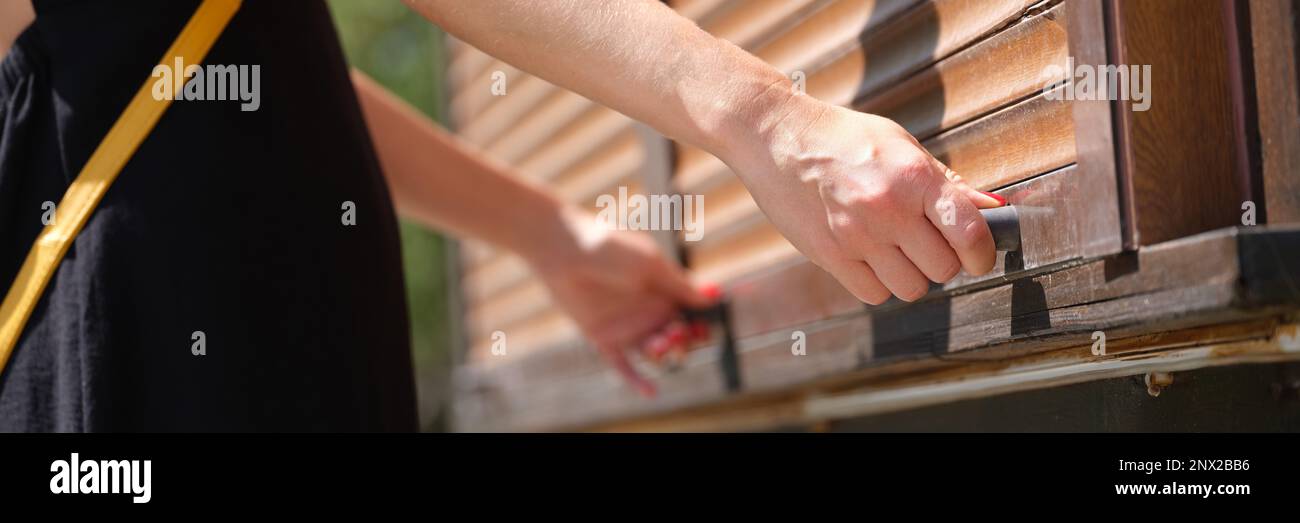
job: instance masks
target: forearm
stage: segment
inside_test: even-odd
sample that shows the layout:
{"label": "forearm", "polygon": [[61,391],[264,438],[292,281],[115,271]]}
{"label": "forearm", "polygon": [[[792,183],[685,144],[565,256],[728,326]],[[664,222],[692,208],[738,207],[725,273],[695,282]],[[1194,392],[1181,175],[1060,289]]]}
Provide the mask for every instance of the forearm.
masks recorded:
{"label": "forearm", "polygon": [[729,43],[711,36],[658,1],[646,0],[561,1],[515,0],[405,0],[411,7],[452,34],[505,61],[647,123],[664,134],[705,149],[727,161],[748,154],[783,117],[779,109],[792,94],[789,79],[769,65]]}
{"label": "forearm", "polygon": [[533,259],[546,252],[560,250],[572,240],[569,225],[573,212],[552,196],[506,173],[505,168],[476,153],[360,72],[353,71],[352,77],[369,130],[395,204],[400,214],[427,226],[488,241]]}

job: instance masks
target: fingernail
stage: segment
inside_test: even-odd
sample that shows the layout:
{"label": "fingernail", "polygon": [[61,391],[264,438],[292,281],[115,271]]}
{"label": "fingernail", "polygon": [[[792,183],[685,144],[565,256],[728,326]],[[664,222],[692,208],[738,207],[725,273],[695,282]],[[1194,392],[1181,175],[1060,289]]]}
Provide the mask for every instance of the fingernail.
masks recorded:
{"label": "fingernail", "polygon": [[670,347],[669,338],[659,335],[653,337],[648,341],[647,346],[649,355],[654,362],[659,362],[666,353]]}
{"label": "fingernail", "polygon": [[721,298],[722,293],[719,285],[715,283],[708,282],[701,284],[699,290],[701,294],[712,300],[717,300]]}
{"label": "fingernail", "polygon": [[686,341],[686,329],[683,327],[674,327],[668,334],[668,340],[671,345],[680,345]]}
{"label": "fingernail", "polygon": [[1003,197],[992,192],[980,191],[981,193],[994,199],[998,201],[1000,206],[1004,206],[1007,204],[1007,200]]}

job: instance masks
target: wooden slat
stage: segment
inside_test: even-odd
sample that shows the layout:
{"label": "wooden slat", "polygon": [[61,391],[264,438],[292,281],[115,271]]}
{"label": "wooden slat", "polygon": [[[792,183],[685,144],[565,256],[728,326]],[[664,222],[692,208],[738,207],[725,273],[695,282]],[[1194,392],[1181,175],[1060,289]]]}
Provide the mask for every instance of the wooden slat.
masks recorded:
{"label": "wooden slat", "polygon": [[[1202,393],[1154,399],[1139,385],[1144,374],[1151,372],[1176,372],[1178,382],[1186,381],[1217,390],[1239,391],[1278,373],[1283,365],[1300,359],[1300,354],[1286,351],[1278,336],[1295,333],[1297,325],[1252,321],[1210,326],[1177,332],[1196,336],[1194,344],[1171,344],[1142,335],[1118,339],[1116,343],[1143,344],[1147,352],[1137,357],[1088,360],[1086,345],[996,362],[952,363],[912,372],[908,377],[868,376],[830,391],[804,388],[743,397],[722,403],[585,428],[605,432],[660,432],[755,431],[801,427],[828,427],[833,431],[860,432],[891,431],[1087,431],[1119,425],[1134,430],[1189,431],[1233,431],[1249,426],[1261,431],[1294,431],[1286,416],[1279,417],[1270,392],[1256,386],[1247,403],[1259,408],[1231,411],[1243,396],[1235,394],[1207,406]],[[1229,386],[1219,376],[1232,375]],[[1080,414],[1060,417],[1061,411]]]}
{"label": "wooden slat", "polygon": [[[988,113],[1041,90],[1045,86],[1064,81],[1069,51],[1064,8],[1058,6],[1041,14],[1029,18],[994,36],[943,60],[874,97],[854,106],[857,110],[887,117],[897,122],[919,139],[924,139]],[[1049,71],[1050,66],[1059,66],[1055,71]]]}
{"label": "wooden slat", "polygon": [[646,160],[646,153],[640,138],[633,129],[620,134],[613,140],[580,163],[573,166],[554,178],[551,187],[562,199],[587,207],[594,206],[597,195],[609,193],[609,189],[622,185],[626,186],[637,184],[635,177]]}
{"label": "wooden slat", "polygon": [[[522,79],[528,77],[528,74],[506,63],[494,59],[474,78],[460,90],[453,93],[449,105],[451,117],[461,127],[468,126],[489,106],[497,103],[511,95],[513,90]],[[506,95],[493,95],[492,88],[494,81],[493,76],[497,72],[504,74],[506,90]]]}
{"label": "wooden slat", "polygon": [[778,29],[780,23],[801,13],[805,13],[829,2],[828,0],[734,0],[729,4],[730,8],[705,21],[704,25],[711,34],[728,41],[744,49],[750,50],[759,42]]}
{"label": "wooden slat", "polygon": [[499,103],[490,104],[482,112],[466,122],[459,130],[459,134],[468,141],[480,147],[490,143],[515,124],[520,116],[531,111],[550,94],[554,91],[553,86],[541,79],[533,76],[523,76],[516,81],[510,84],[507,96],[500,97]]}
{"label": "wooden slat", "polygon": [[722,282],[729,282],[752,274],[774,264],[802,258],[798,250],[786,240],[776,228],[765,222],[731,236],[724,242],[699,248],[688,245],[688,260],[692,271],[701,281]]}
{"label": "wooden slat", "polygon": [[875,92],[983,38],[1024,15],[1035,0],[936,0],[920,4],[881,29],[864,37],[861,46],[856,46],[814,75],[809,73],[807,88],[809,94],[838,105],[845,105]]}
{"label": "wooden slat", "polygon": [[524,260],[517,256],[505,252],[486,260],[482,264],[468,266],[466,271],[462,273],[462,288],[466,298],[471,302],[477,302],[501,291],[512,287],[533,277],[532,273]]}
{"label": "wooden slat", "polygon": [[[936,370],[945,381],[959,382],[991,369],[1005,369],[1016,357],[1038,362],[1023,369],[1043,368],[1043,361],[1086,362],[1122,361],[1134,351],[1158,350],[1151,345],[1182,347],[1176,337],[1158,336],[1125,344],[1124,338],[1229,322],[1242,322],[1274,317],[1300,305],[1300,295],[1275,291],[1258,295],[1249,289],[1276,289],[1280,282],[1300,278],[1300,230],[1229,229],[1148,248],[1131,257],[1106,258],[969,293],[806,325],[808,357],[790,354],[789,328],[742,340],[741,362],[747,391],[759,392],[797,386],[832,394],[849,384],[881,379],[904,383],[933,382],[936,375],[923,376],[916,373]],[[683,371],[667,374],[646,368],[665,385],[660,390],[672,395],[670,400],[637,398],[606,369],[550,380],[541,353],[489,372],[472,368],[458,376],[457,388],[469,407],[457,422],[463,430],[528,430],[572,428],[656,414],[723,400],[715,365],[717,353],[708,349],[693,353]],[[1104,328],[1115,353],[1097,358],[1088,352],[1092,331]],[[1273,249],[1279,260],[1261,265],[1255,261],[1261,248]],[[1205,351],[1195,361],[1206,362],[1235,352]],[[947,323],[924,320],[947,309]],[[790,371],[818,382],[807,384],[789,378]],[[934,327],[951,326],[949,335],[936,337]],[[976,387],[969,394],[999,389]],[[769,282],[773,289],[793,282]],[[591,369],[597,360],[575,366]],[[793,364],[799,371],[780,370]]]}
{"label": "wooden slat", "polygon": [[984,190],[1002,187],[1074,162],[1076,155],[1074,129],[1070,102],[1063,100],[1050,100],[1044,95],[1040,95],[922,143],[938,159],[960,174],[973,187]]}
{"label": "wooden slat", "polygon": [[464,52],[453,57],[448,67],[448,80],[453,92],[458,92],[462,90],[472,81],[483,73],[495,60],[490,56],[470,46],[466,45]]}
{"label": "wooden slat", "polygon": [[490,142],[485,148],[486,154],[511,164],[518,163],[524,156],[537,149],[580,116],[593,107],[594,103],[580,95],[569,91],[556,89],[554,93],[543,100],[533,111],[520,117],[507,131]]}
{"label": "wooden slat", "polygon": [[540,180],[551,180],[570,167],[586,159],[620,136],[633,134],[632,122],[628,117],[607,108],[600,107],[583,115],[580,119],[567,127],[540,148],[524,158],[517,164],[520,171],[533,178]]}

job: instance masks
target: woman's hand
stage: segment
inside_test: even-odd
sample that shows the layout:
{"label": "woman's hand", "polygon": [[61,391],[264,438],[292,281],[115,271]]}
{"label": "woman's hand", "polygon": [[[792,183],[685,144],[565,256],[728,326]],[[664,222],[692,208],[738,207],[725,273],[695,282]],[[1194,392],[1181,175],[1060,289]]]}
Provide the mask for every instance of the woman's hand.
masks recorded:
{"label": "woman's hand", "polygon": [[639,350],[654,360],[674,350],[682,350],[696,331],[682,322],[680,312],[683,307],[700,308],[709,306],[713,301],[706,293],[693,288],[679,266],[665,257],[651,237],[643,233],[610,230],[598,224],[594,217],[578,212],[567,212],[568,229],[572,232],[573,242],[561,242],[529,259],[534,269],[547,285],[554,300],[573,317],[587,338],[617,371],[643,395],[654,395],[654,385],[635,371],[628,359],[627,350]]}
{"label": "woman's hand", "polygon": [[971,276],[987,273],[995,263],[994,242],[978,208],[1001,206],[1004,202],[992,195],[973,190],[922,147],[907,131],[888,119],[834,106],[792,91],[780,99],[763,123],[753,124],[749,146],[737,148],[725,160],[739,173],[757,202],[776,226],[804,255],[832,275],[859,299],[870,304],[881,304],[892,294],[908,302],[926,294],[930,281],[942,283],[956,276],[963,267]]}

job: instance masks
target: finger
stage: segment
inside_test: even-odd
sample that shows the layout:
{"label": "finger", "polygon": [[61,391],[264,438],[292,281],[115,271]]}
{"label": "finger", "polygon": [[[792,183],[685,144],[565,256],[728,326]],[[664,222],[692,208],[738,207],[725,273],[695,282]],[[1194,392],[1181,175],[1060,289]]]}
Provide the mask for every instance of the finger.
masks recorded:
{"label": "finger", "polygon": [[929,287],[929,282],[922,272],[896,247],[891,246],[887,247],[878,247],[868,254],[866,261],[886,288],[901,300],[910,302],[918,299],[925,295]]}
{"label": "finger", "polygon": [[686,324],[680,320],[676,320],[665,327],[664,331],[668,339],[672,349],[684,348],[690,337],[688,328]]}
{"label": "finger", "polygon": [[851,293],[862,302],[874,305],[879,305],[887,301],[891,294],[889,290],[880,281],[871,267],[863,261],[851,260],[846,260],[841,262],[827,264],[824,268],[834,277]]}
{"label": "finger", "polygon": [[667,336],[662,333],[651,335],[642,345],[642,349],[648,358],[657,363],[659,362],[670,349],[670,342]]}
{"label": "finger", "polygon": [[695,288],[688,279],[680,266],[663,258],[656,258],[656,262],[652,265],[650,278],[652,287],[662,292],[678,303],[693,308],[702,308],[710,306],[713,300]]}
{"label": "finger", "polygon": [[609,364],[622,376],[625,381],[644,397],[653,397],[656,393],[654,385],[638,373],[633,367],[622,350],[608,345],[600,345],[596,348],[606,359]]}
{"label": "finger", "polygon": [[711,335],[710,331],[711,331],[709,323],[702,320],[697,320],[690,323],[690,339],[694,342],[705,341],[709,339]]}
{"label": "finger", "polygon": [[972,200],[955,184],[944,181],[933,185],[925,191],[925,212],[929,220],[955,252],[966,272],[973,276],[982,275],[991,270],[995,262],[995,252],[993,239],[988,227]]}
{"label": "finger", "polygon": [[938,283],[944,283],[955,277],[962,267],[959,258],[947,241],[930,222],[918,220],[899,244],[904,255],[931,281]]}
{"label": "finger", "polygon": [[980,209],[1001,207],[1006,204],[1006,199],[993,193],[976,190],[968,185],[962,177],[937,159],[933,159],[933,163],[937,171],[944,174],[945,178],[951,183],[956,185],[960,192],[966,196],[976,207]]}

